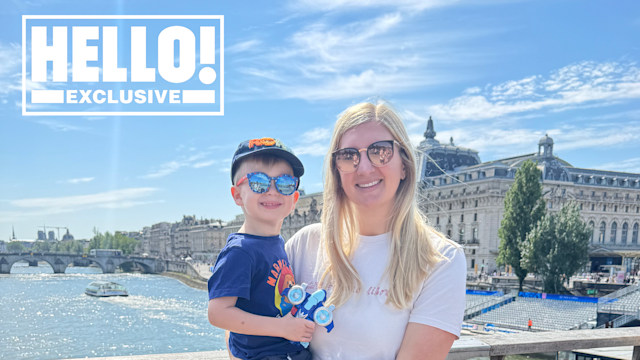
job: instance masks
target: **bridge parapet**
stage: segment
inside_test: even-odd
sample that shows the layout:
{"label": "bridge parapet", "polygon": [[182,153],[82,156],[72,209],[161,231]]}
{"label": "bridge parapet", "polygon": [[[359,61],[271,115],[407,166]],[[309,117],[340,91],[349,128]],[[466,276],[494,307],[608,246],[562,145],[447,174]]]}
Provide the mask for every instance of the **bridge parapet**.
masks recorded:
{"label": "bridge parapet", "polygon": [[9,274],[13,264],[19,261],[25,261],[31,264],[36,264],[40,261],[47,262],[52,268],[55,273],[64,273],[69,264],[77,260],[88,260],[96,264],[102,269],[103,273],[113,273],[124,264],[131,263],[139,265],[145,273],[162,273],[165,269],[165,262],[159,259],[147,257],[123,256],[85,256],[81,254],[57,253],[44,253],[30,252],[28,253],[0,253],[0,274]]}
{"label": "bridge parapet", "polygon": [[448,355],[446,360],[463,360],[478,357],[488,357],[492,360],[503,360],[505,356],[510,355],[579,350],[584,349],[603,348],[625,346],[633,346],[632,360],[640,360],[640,332],[638,327],[628,327],[626,328],[617,328],[561,331],[543,332],[525,332],[514,334],[501,334],[464,337],[456,341]]}
{"label": "bridge parapet", "polygon": [[[446,360],[464,360],[479,357],[488,357],[492,360],[501,360],[506,355],[527,354],[544,352],[573,351],[583,349],[604,348],[622,346],[633,346],[631,360],[640,360],[640,331],[636,328],[623,328],[613,329],[559,331],[551,332],[525,332],[517,334],[486,335],[463,337],[459,340],[455,341],[448,355]],[[228,359],[228,353],[224,350],[184,353],[138,355],[95,358],[95,360],[215,360]]]}

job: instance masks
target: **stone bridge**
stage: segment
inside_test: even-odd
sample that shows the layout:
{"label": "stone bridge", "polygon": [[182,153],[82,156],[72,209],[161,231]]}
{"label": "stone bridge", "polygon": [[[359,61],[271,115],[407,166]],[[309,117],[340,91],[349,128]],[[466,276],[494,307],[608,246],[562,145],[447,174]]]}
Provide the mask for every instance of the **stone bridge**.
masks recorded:
{"label": "stone bridge", "polygon": [[104,273],[114,273],[117,268],[121,268],[124,265],[129,265],[141,267],[143,272],[153,274],[165,271],[165,261],[156,258],[129,256],[90,256],[80,254],[60,253],[43,253],[30,252],[26,253],[0,253],[0,274],[9,274],[14,263],[21,261],[25,261],[35,267],[39,261],[47,262],[53,269],[54,273],[65,273],[66,268],[75,261],[93,263],[100,267]]}

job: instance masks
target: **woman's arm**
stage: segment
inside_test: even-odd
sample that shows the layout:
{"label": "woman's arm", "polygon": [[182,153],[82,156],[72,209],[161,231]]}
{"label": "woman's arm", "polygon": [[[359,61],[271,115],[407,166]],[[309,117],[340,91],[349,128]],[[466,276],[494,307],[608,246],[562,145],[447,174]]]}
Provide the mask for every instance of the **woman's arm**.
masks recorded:
{"label": "woman's arm", "polygon": [[225,330],[225,343],[227,347],[227,349],[228,355],[230,360],[242,360],[238,358],[234,357],[230,349],[229,340],[230,336],[230,332],[229,330]]}
{"label": "woman's arm", "polygon": [[445,359],[453,343],[457,337],[450,333],[432,326],[409,322],[407,326],[403,340],[400,349],[396,358],[397,360],[412,359],[423,359],[436,360]]}

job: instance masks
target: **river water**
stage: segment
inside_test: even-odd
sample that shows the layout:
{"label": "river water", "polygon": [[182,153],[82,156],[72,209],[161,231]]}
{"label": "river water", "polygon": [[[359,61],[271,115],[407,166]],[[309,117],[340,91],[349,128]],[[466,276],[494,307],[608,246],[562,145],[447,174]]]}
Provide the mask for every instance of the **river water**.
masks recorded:
{"label": "river water", "polygon": [[[103,274],[99,268],[68,267],[65,274],[54,274],[51,266],[41,264],[37,267],[30,267],[25,263],[15,263],[10,274],[0,274],[0,359],[50,359],[151,354],[218,350],[224,347],[224,332],[209,324],[207,318],[207,292],[189,287],[174,279],[158,275],[136,274]],[[128,297],[95,298],[84,294],[85,287],[93,280],[115,281],[126,287],[129,293]]]}

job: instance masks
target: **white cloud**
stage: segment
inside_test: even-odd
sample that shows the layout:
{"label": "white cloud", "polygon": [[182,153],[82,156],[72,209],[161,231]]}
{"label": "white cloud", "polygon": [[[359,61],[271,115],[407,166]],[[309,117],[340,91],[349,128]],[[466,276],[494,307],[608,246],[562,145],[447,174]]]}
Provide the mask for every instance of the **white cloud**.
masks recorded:
{"label": "white cloud", "polygon": [[184,162],[173,161],[162,164],[158,169],[147,174],[142,176],[142,178],[158,178],[163,177],[169,175],[173,173],[182,167],[186,166],[188,164]]}
{"label": "white cloud", "polygon": [[82,178],[75,178],[67,180],[66,182],[72,184],[84,183],[93,181],[96,178],[92,177],[84,177]]}
{"label": "white cloud", "polygon": [[[45,119],[41,120],[34,121],[39,124],[44,125],[55,131],[63,132],[74,131],[87,132],[85,131],[89,131],[85,128],[73,125],[67,124],[61,121],[49,119]],[[34,109],[31,106],[30,109]]]}
{"label": "white cloud", "polygon": [[158,189],[145,187],[146,188],[129,188],[85,195],[79,195],[63,197],[32,198],[13,200],[8,201],[8,204],[16,208],[16,210],[0,212],[0,222],[7,223],[25,218],[40,217],[64,213],[69,213],[93,209],[102,208],[114,209],[121,208],[128,208],[153,203],[161,202],[161,200],[144,200],[158,191]]}
{"label": "white cloud", "polygon": [[215,160],[209,160],[207,161],[199,162],[192,164],[193,168],[200,168],[212,166],[214,164],[218,162]]}
{"label": "white cloud", "polygon": [[462,96],[452,99],[448,103],[434,105],[429,108],[429,112],[438,119],[456,121],[493,119],[502,117],[507,115],[546,110],[551,111],[561,111],[578,107],[606,105],[616,102],[640,98],[640,70],[635,63],[619,63],[615,62],[601,63],[590,61],[585,61],[569,65],[555,71],[547,77],[535,75],[518,80],[512,80],[493,86],[487,86],[482,90],[476,87],[466,90]]}
{"label": "white cloud", "polygon": [[0,42],[0,96],[4,96],[13,91],[21,90],[21,47],[19,44],[11,43],[7,44]]}
{"label": "white cloud", "polygon": [[315,128],[304,133],[299,137],[298,144],[293,149],[296,155],[325,156],[328,150],[329,142],[331,138],[331,130],[326,128]]}
{"label": "white cloud", "polygon": [[594,168],[614,171],[636,173],[640,173],[640,157],[635,157],[614,162],[610,162],[599,165]]}
{"label": "white cloud", "polygon": [[159,190],[155,188],[130,188],[87,195],[68,196],[68,197],[37,198],[13,200],[9,203],[20,208],[39,208],[64,209],[75,208],[98,207],[102,207],[108,204],[112,204],[117,205],[118,202],[130,200],[148,196]]}
{"label": "white cloud", "polygon": [[461,2],[458,0],[296,0],[290,2],[290,7],[297,11],[304,12],[319,12],[336,11],[359,10],[365,8],[399,8],[408,11],[422,11],[426,9],[444,6],[449,6]]}
{"label": "white cloud", "polygon": [[252,39],[254,40],[249,40],[242,42],[240,42],[228,47],[225,47],[225,53],[228,54],[235,54],[248,51],[253,50],[257,47],[261,46],[262,42],[260,40]]}
{"label": "white cloud", "polygon": [[461,72],[446,75],[442,68],[465,59],[464,67],[477,59],[454,47],[462,40],[484,36],[487,32],[444,32],[427,28],[418,18],[396,11],[357,21],[346,21],[341,18],[326,17],[314,18],[281,43],[243,57],[243,66],[237,70],[248,78],[239,89],[231,89],[235,98],[253,98],[257,96],[277,98],[291,98],[309,100],[351,99],[358,97],[406,92],[431,85],[457,81],[464,76]]}
{"label": "white cloud", "polygon": [[[563,151],[600,148],[629,148],[640,142],[640,122],[615,123],[611,122],[595,121],[591,123],[581,122],[580,126],[559,124],[546,130],[524,128],[513,124],[509,125],[483,126],[473,123],[445,130],[437,131],[436,139],[444,144],[448,144],[452,136],[456,145],[476,150],[483,161],[487,161],[537,152],[539,140],[547,133],[554,141],[554,154],[561,157]],[[417,146],[424,138],[423,133],[411,133],[411,139],[413,144]],[[629,171],[608,167],[604,168],[620,171]],[[576,166],[581,167],[585,164],[574,164]]]}
{"label": "white cloud", "polygon": [[[192,168],[197,169],[210,166],[217,162],[217,160],[211,159],[205,159],[211,152],[199,152],[199,153],[183,156],[181,156],[176,160],[169,161],[162,164],[157,168],[140,177],[148,179],[159,178],[167,176],[177,171],[182,168]],[[191,152],[196,150],[195,148],[191,147],[187,150]],[[179,146],[179,151],[183,150],[183,146]]]}

